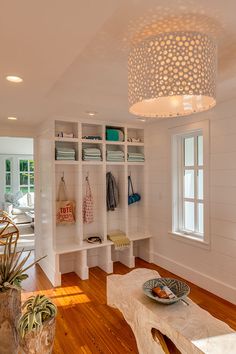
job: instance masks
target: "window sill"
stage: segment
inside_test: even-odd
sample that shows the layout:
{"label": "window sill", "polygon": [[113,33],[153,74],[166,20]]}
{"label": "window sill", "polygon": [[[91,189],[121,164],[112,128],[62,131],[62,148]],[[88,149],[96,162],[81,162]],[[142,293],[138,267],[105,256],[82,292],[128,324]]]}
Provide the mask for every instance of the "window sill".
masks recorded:
{"label": "window sill", "polygon": [[168,233],[172,239],[188,244],[194,246],[208,250],[210,250],[210,243],[207,241],[203,241],[195,237],[190,235],[188,236],[185,235],[187,234],[184,234],[172,231],[169,231]]}

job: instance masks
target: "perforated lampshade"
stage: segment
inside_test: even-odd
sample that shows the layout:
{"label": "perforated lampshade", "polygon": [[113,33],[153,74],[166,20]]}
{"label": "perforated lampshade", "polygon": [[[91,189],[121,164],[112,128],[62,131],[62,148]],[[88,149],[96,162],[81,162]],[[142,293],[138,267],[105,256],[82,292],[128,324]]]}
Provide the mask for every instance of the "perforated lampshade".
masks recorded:
{"label": "perforated lampshade", "polygon": [[193,113],[208,110],[216,104],[216,71],[217,64],[216,45],[215,41],[205,34],[193,32],[177,32],[173,33],[164,33],[154,37],[150,37],[134,45],[130,53],[128,63],[128,72],[130,113],[141,116],[150,117],[171,117],[189,115]]}

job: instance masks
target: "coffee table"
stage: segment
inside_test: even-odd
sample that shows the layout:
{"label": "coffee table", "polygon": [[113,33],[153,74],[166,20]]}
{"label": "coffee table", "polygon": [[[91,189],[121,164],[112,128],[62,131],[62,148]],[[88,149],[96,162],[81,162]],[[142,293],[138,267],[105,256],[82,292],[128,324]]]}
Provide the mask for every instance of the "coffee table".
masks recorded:
{"label": "coffee table", "polygon": [[162,305],[150,299],[143,293],[142,286],[144,282],[150,279],[160,277],[159,273],[151,269],[140,268],[132,271],[125,275],[109,275],[107,278],[107,301],[108,305],[119,309],[134,332],[138,348],[140,354],[174,353],[191,354],[236,354],[236,332],[223,322],[217,319],[201,308],[188,298],[187,299],[189,306],[180,301],[171,305]]}

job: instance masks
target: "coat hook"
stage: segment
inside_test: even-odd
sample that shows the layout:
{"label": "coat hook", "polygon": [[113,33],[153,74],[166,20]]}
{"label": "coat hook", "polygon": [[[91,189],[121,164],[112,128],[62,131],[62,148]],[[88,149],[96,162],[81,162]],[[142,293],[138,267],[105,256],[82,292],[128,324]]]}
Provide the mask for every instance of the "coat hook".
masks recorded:
{"label": "coat hook", "polygon": [[85,180],[86,179],[87,182],[89,177],[89,172],[87,170],[86,176]]}
{"label": "coat hook", "polygon": [[64,172],[63,170],[61,179],[64,183]]}

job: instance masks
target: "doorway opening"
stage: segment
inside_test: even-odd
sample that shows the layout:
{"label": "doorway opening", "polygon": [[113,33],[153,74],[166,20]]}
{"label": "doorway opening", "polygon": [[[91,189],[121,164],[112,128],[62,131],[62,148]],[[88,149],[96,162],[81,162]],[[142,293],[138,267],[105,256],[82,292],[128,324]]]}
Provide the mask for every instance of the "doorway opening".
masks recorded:
{"label": "doorway opening", "polygon": [[34,231],[35,221],[34,207],[35,193],[35,187],[34,176],[35,172],[34,165],[34,142],[33,138],[4,137],[0,137],[0,208],[7,212],[12,220],[17,226],[20,234],[18,244],[18,249],[33,250],[35,247],[35,235]]}

